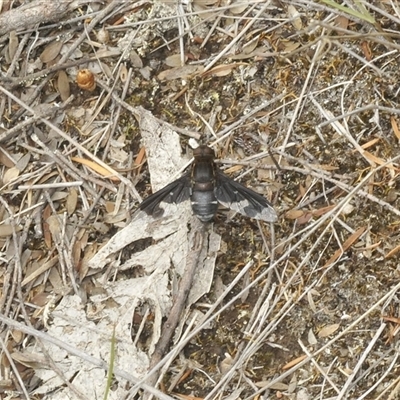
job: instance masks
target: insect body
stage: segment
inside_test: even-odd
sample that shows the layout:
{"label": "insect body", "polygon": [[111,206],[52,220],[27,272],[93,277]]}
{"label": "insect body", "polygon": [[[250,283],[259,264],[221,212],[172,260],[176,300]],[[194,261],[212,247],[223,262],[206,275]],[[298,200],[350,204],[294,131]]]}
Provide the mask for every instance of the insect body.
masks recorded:
{"label": "insect body", "polygon": [[193,153],[194,157],[194,162],[187,172],[186,172],[179,178],[147,198],[140,204],[139,208],[148,214],[156,217],[162,214],[163,210],[159,207],[162,202],[178,204],[190,198],[193,212],[201,221],[206,222],[212,220],[216,213],[218,208],[218,203],[251,218],[272,222],[277,221],[277,215],[271,204],[261,195],[246,187],[232,180],[226,175],[215,165],[214,160],[215,155],[213,150],[209,146],[202,145],[195,149]]}

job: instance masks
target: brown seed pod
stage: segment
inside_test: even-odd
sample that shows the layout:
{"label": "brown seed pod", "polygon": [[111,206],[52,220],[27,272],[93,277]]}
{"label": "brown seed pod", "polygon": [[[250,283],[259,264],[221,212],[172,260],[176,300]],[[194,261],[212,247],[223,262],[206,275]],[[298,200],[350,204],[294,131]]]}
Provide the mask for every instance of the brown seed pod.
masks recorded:
{"label": "brown seed pod", "polygon": [[93,73],[88,69],[83,69],[78,71],[76,79],[77,84],[81,89],[89,91],[93,91],[96,87],[95,77]]}

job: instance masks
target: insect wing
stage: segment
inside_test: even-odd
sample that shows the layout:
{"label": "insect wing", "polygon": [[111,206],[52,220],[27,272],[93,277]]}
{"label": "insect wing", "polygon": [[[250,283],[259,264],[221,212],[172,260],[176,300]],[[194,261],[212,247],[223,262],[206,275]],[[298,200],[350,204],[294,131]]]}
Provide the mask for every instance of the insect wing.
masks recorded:
{"label": "insect wing", "polygon": [[216,178],[216,185],[214,192],[218,202],[224,206],[251,218],[262,220],[269,222],[275,222],[277,219],[277,215],[271,204],[261,195],[233,180],[217,169]]}
{"label": "insect wing", "polygon": [[163,210],[160,206],[163,202],[171,204],[172,203],[178,204],[189,199],[190,195],[190,174],[186,172],[186,174],[166,186],[148,197],[139,205],[139,209],[143,210],[145,213],[154,217],[159,217],[163,214]]}

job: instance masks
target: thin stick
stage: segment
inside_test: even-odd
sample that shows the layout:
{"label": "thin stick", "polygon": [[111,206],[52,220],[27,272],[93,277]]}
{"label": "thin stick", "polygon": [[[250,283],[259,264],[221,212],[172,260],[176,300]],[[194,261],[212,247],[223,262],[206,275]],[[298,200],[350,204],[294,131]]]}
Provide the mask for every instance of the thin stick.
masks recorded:
{"label": "thin stick", "polygon": [[[172,307],[168,318],[164,324],[162,334],[156,346],[150,362],[149,370],[156,366],[161,360],[166,352],[176,328],[178,325],[186,303],[187,298],[191,288],[195,271],[199,263],[201,252],[206,234],[207,229],[209,225],[201,222],[197,218],[193,218],[192,230],[190,236],[189,243],[192,243],[192,248],[188,256],[185,271],[180,282],[178,292]],[[153,387],[157,381],[158,377],[158,374],[153,374],[146,383]]]}

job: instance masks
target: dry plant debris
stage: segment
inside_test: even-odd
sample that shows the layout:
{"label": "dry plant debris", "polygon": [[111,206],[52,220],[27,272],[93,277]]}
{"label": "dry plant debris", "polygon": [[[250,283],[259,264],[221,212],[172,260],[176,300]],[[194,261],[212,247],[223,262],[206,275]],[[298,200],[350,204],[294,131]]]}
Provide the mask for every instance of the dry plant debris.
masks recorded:
{"label": "dry plant debris", "polygon": [[[5,398],[58,399],[122,399],[156,398],[163,399],[397,399],[400,395],[398,334],[400,324],[399,211],[400,85],[399,53],[400,5],[395,1],[228,0],[156,1],[35,1],[0,1],[0,281],[1,359],[0,396]],[[190,257],[193,229],[190,212],[179,207],[165,221],[155,221],[135,213],[138,202],[153,190],[166,184],[190,161],[190,141],[196,139],[214,146],[225,171],[272,200],[280,218],[273,226],[222,213],[206,233],[189,299],[165,355],[154,365],[157,342],[162,337]]]}

